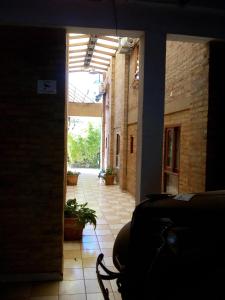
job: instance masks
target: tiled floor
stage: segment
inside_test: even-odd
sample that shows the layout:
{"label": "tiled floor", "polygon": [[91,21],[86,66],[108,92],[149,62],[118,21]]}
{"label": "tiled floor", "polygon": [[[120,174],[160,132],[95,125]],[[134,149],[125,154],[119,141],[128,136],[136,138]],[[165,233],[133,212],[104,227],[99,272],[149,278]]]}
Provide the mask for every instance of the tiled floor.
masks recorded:
{"label": "tiled floor", "polygon": [[[122,226],[130,220],[135,205],[133,197],[127,193],[121,192],[117,185],[111,186],[105,186],[104,182],[97,177],[97,171],[93,170],[80,170],[81,174],[78,180],[78,185],[74,187],[68,187],[67,192],[67,199],[76,197],[79,202],[88,202],[88,206],[96,210],[98,218],[96,231],[91,225],[86,226],[83,232],[83,238],[81,242],[64,242],[64,280],[60,282],[30,283],[16,284],[12,285],[4,291],[0,292],[0,299],[3,300],[91,300],[103,300],[96,277],[95,268],[96,258],[101,251],[104,255],[105,265],[109,267],[111,270],[115,270],[112,261],[112,250],[115,237]],[[117,291],[116,282],[108,282],[107,286],[110,292],[110,300],[116,300],[121,299],[120,295]]]}

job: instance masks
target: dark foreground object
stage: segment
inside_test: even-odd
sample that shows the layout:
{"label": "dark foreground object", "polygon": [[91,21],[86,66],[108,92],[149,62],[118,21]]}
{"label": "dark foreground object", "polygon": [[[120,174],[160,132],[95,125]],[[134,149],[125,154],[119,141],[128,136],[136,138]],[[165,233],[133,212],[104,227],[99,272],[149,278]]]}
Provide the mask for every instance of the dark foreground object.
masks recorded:
{"label": "dark foreground object", "polygon": [[[98,280],[105,300],[109,299],[107,290],[104,286],[104,280],[117,279],[118,290],[121,294],[123,300],[185,300],[202,299],[219,300],[225,299],[224,283],[225,279],[225,191],[220,191],[192,194],[172,196],[163,194],[155,195],[148,195],[147,199],[137,206],[133,214],[132,220],[121,229],[115,241],[113,252],[113,262],[119,272],[111,272],[102,264],[103,254],[99,255],[96,265]],[[106,272],[102,276],[101,268]]]}

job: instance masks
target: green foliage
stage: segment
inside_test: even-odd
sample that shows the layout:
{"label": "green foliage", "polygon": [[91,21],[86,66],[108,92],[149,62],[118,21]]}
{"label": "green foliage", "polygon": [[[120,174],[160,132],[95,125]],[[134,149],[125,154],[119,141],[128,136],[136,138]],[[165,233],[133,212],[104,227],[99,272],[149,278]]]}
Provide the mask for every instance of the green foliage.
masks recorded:
{"label": "green foliage", "polygon": [[114,169],[112,167],[108,167],[105,172],[105,175],[115,175]]}
{"label": "green foliage", "polygon": [[68,152],[69,162],[71,163],[75,163],[77,166],[82,167],[88,166],[89,167],[99,167],[99,161],[100,145],[101,137],[100,128],[94,128],[92,124],[90,123],[89,123],[87,135],[86,137],[79,136],[75,138],[69,133],[68,136]]}
{"label": "green foliage", "polygon": [[69,171],[71,170],[67,171],[67,175],[80,175],[80,172],[74,171]]}
{"label": "green foliage", "polygon": [[64,217],[72,217],[77,218],[80,223],[84,226],[89,223],[94,225],[94,228],[96,228],[96,222],[97,220],[96,211],[87,207],[87,202],[83,204],[78,204],[76,198],[72,199],[68,199],[64,207]]}

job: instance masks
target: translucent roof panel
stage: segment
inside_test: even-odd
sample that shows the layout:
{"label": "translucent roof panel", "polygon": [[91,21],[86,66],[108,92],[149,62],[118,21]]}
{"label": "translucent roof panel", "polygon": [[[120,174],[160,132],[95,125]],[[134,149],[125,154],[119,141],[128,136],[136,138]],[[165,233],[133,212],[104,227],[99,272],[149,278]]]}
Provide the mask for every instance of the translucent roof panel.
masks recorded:
{"label": "translucent roof panel", "polygon": [[75,62],[76,62],[84,61],[85,56],[81,56],[83,57],[74,58],[70,58],[69,62],[70,60],[70,63]]}
{"label": "translucent roof panel", "polygon": [[86,55],[86,52],[82,51],[80,52],[75,52],[69,53],[69,57],[74,57],[84,55]]}
{"label": "translucent roof panel", "polygon": [[83,61],[81,62],[73,62],[75,63],[71,62],[73,63],[69,63],[69,67],[75,66],[73,67],[79,66],[83,66],[84,62]]}
{"label": "translucent roof panel", "polygon": [[91,61],[90,65],[96,67],[102,68],[107,70],[109,68],[106,66],[102,65],[92,62]]}
{"label": "translucent roof panel", "polygon": [[93,57],[97,57],[106,59],[111,60],[111,57],[113,56],[104,54],[94,51],[93,53]]}
{"label": "translucent roof panel", "polygon": [[83,45],[81,46],[69,46],[69,50],[73,50],[77,51],[82,50],[86,50],[87,49],[87,45]]}
{"label": "translucent roof panel", "polygon": [[106,72],[110,64],[112,56],[114,56],[119,46],[119,37],[85,34],[71,33],[67,35],[68,40],[67,44],[68,56],[68,66],[70,72],[83,71],[99,72],[102,73]]}
{"label": "translucent roof panel", "polygon": [[72,37],[77,37],[81,36],[81,37],[87,34],[73,33],[69,33],[69,38]]}
{"label": "translucent roof panel", "polygon": [[116,36],[105,36],[116,40],[118,40],[118,37]]}
{"label": "translucent roof panel", "polygon": [[119,43],[115,41],[115,42],[110,41],[99,38],[97,41],[97,45],[99,43],[104,44],[108,46],[118,47]]}
{"label": "translucent roof panel", "polygon": [[96,57],[92,57],[92,61],[96,62],[100,62],[100,63],[109,65],[110,61],[107,61]]}
{"label": "translucent roof panel", "polygon": [[73,39],[69,39],[69,45],[72,44],[78,44],[82,43],[87,44],[89,40],[89,38],[84,37],[86,38]]}
{"label": "translucent roof panel", "polygon": [[105,51],[103,52],[108,52],[109,54],[113,54],[117,51],[113,49],[109,49],[101,46],[98,46],[98,43],[95,47],[96,50]]}

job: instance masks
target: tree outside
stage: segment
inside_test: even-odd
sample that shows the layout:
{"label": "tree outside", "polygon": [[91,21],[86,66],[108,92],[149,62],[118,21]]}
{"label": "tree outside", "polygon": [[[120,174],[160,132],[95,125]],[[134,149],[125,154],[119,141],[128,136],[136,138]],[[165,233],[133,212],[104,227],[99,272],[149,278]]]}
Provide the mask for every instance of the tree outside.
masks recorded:
{"label": "tree outside", "polygon": [[[68,161],[71,167],[90,168],[100,168],[100,155],[101,135],[101,131],[100,126],[95,126],[89,121],[87,130],[85,134],[81,132],[80,134],[74,135],[73,132],[74,130],[69,131],[68,136]],[[74,121],[73,124],[73,128],[76,129],[77,125]]]}

